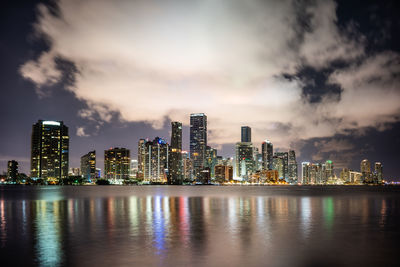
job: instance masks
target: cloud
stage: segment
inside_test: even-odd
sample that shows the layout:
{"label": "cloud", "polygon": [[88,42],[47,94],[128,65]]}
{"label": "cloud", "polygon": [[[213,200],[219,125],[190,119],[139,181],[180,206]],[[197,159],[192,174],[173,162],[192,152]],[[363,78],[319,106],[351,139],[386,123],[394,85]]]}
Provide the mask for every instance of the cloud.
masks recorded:
{"label": "cloud", "polygon": [[86,137],[91,136],[85,132],[85,128],[83,127],[77,127],[76,135],[80,137]]}
{"label": "cloud", "polygon": [[[58,4],[57,16],[41,3],[38,8],[38,19],[35,25],[36,32],[49,42],[50,50],[42,53],[36,61],[28,61],[20,69],[22,75],[36,84],[39,88],[59,82],[61,73],[55,64],[57,57],[73,63],[76,69],[73,81],[67,88],[79,99],[86,102],[89,108],[79,112],[80,116],[89,120],[110,121],[117,112],[119,120],[130,122],[144,121],[156,128],[162,127],[165,117],[188,124],[189,112],[205,112],[208,116],[211,143],[218,144],[234,143],[240,139],[240,125],[250,125],[253,129],[253,139],[258,143],[267,138],[273,141],[276,146],[284,147],[301,139],[331,136],[348,128],[368,127],[394,120],[400,106],[399,93],[394,86],[397,81],[395,77],[384,74],[386,70],[396,73],[398,61],[388,62],[389,57],[399,57],[393,53],[383,53],[370,57],[365,54],[363,37],[350,26],[346,29],[337,28],[336,3],[332,1],[301,2],[295,1],[177,1],[146,1],[60,0]],[[349,69],[335,71],[330,78],[331,83],[339,84],[343,89],[340,99],[326,94],[320,103],[311,103],[303,97],[302,90],[304,82],[298,78],[283,79],[283,73],[294,74],[306,65],[318,69],[326,68],[338,60],[350,64]],[[375,69],[382,77],[370,80],[375,74],[369,70]]]}

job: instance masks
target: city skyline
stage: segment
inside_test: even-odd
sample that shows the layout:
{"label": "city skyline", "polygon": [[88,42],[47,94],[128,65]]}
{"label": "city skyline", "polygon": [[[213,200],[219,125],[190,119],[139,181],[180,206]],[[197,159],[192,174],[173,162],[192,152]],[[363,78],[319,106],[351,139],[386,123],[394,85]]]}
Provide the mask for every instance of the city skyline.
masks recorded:
{"label": "city skyline", "polygon": [[[400,143],[398,68],[399,64],[399,25],[395,22],[398,6],[389,0],[378,6],[372,1],[361,3],[341,1],[318,1],[304,4],[302,8],[286,1],[276,5],[255,3],[221,2],[220,6],[205,4],[197,10],[190,1],[184,5],[174,1],[167,1],[162,7],[164,11],[149,25],[152,15],[127,17],[118,15],[125,9],[134,13],[153,8],[152,3],[145,5],[128,4],[109,9],[105,1],[85,1],[82,6],[100,11],[89,19],[83,8],[69,1],[50,3],[46,1],[32,1],[22,5],[10,2],[2,11],[2,23],[4,30],[0,50],[3,60],[1,67],[1,90],[6,99],[0,107],[3,129],[0,144],[0,172],[6,172],[8,160],[18,160],[20,172],[29,173],[30,125],[39,119],[62,120],[70,129],[70,166],[79,167],[80,157],[91,150],[103,151],[111,147],[126,147],[137,157],[137,139],[158,136],[169,139],[171,121],[182,121],[183,150],[189,151],[189,120],[184,117],[193,112],[205,112],[209,118],[207,145],[218,149],[218,154],[226,157],[234,155],[235,145],[241,138],[238,128],[246,125],[252,128],[252,142],[258,146],[265,139],[271,140],[276,150],[285,151],[295,149],[298,164],[304,161],[321,162],[331,158],[338,166],[358,169],[360,160],[366,158],[373,162],[383,162],[386,176],[397,179]],[[146,32],[140,42],[135,42],[140,29],[134,25],[142,25]],[[112,77],[104,75],[101,84],[93,82],[99,78],[92,73],[111,73]],[[253,12],[253,20],[243,21],[244,12]],[[264,20],[275,27],[266,29],[258,22]],[[208,32],[208,20],[215,24],[215,32]],[[131,49],[127,49],[134,41],[141,56]],[[263,38],[248,29],[264,31]],[[196,14],[193,18],[175,14],[189,14],[191,10]],[[97,166],[104,166],[103,158],[98,156]],[[80,27],[79,20],[88,19],[85,27]],[[137,73],[142,79],[132,80],[132,73]],[[107,24],[102,17],[109,18],[116,23]],[[150,54],[141,50],[147,43]],[[73,42],[78,36],[85,37],[79,42]],[[138,69],[133,69],[131,62],[137,62]],[[263,10],[270,14],[269,18],[263,17]],[[110,40],[105,47],[102,40]],[[162,50],[158,43],[166,44]],[[290,17],[286,24],[280,22]],[[128,28],[130,35],[123,31]]]}

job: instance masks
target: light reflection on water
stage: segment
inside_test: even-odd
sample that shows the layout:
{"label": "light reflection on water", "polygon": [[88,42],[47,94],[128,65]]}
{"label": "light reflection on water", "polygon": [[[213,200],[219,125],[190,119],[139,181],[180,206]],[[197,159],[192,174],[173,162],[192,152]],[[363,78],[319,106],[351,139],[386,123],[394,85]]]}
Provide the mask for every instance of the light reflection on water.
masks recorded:
{"label": "light reflection on water", "polygon": [[278,188],[250,187],[231,188],[223,187],[149,187],[144,188],[138,187],[42,187],[14,187],[0,188],[0,241],[2,255],[8,255],[5,261],[19,265],[59,266],[65,265],[82,266],[136,265],[141,266],[218,266],[222,265],[237,266],[247,265],[252,266],[267,265],[271,266],[348,265],[390,265],[396,258],[395,246],[399,235],[399,190],[383,192],[358,187],[347,193],[334,188],[329,192],[321,192],[317,189],[282,191]]}

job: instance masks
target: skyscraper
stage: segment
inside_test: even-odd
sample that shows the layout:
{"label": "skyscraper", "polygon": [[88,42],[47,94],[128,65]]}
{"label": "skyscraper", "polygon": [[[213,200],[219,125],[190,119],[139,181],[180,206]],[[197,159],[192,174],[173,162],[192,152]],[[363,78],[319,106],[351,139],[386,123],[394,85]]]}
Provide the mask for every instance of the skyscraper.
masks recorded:
{"label": "skyscraper", "polygon": [[149,140],[141,139],[138,142],[138,164],[137,179],[139,180],[143,180],[144,174],[144,159],[146,150],[145,143]]}
{"label": "skyscraper", "polygon": [[[289,182],[289,177],[288,179],[289,174],[288,169],[288,152],[277,152],[274,154],[274,158],[277,157],[281,159],[282,159],[282,165],[283,163],[282,170],[282,177],[279,177],[285,179],[286,182]],[[277,170],[277,169],[273,167],[273,169]],[[278,174],[281,176],[281,173]]]}
{"label": "skyscraper", "polygon": [[262,153],[263,169],[265,170],[272,169],[273,148],[273,147],[272,143],[268,140],[265,140],[262,144]]}
{"label": "skyscraper", "polygon": [[296,184],[298,181],[298,171],[297,173],[298,168],[296,158],[295,151],[293,150],[289,150],[288,157],[288,178],[289,178],[288,182],[291,184]]}
{"label": "skyscraper", "polygon": [[16,181],[18,174],[18,162],[14,160],[10,160],[12,161],[8,161],[7,168],[7,178],[12,180],[14,182]]}
{"label": "skyscraper", "polygon": [[368,159],[365,159],[361,161],[360,167],[360,171],[362,175],[362,180],[364,183],[368,183],[372,182],[371,175],[371,170],[370,163]]}
{"label": "skyscraper", "polygon": [[144,145],[145,147],[143,158],[143,163],[144,167],[143,172],[143,177],[144,181],[154,183],[167,183],[167,175],[169,167],[168,165],[169,157],[169,144],[162,138],[157,137],[152,141],[146,141]]}
{"label": "skyscraper", "polygon": [[182,122],[171,122],[172,131],[171,132],[171,140],[169,160],[168,173],[168,184],[182,184],[183,181],[182,168]]}
{"label": "skyscraper", "polygon": [[241,178],[247,180],[253,172],[254,168],[253,147],[252,143],[250,142],[239,142],[237,143],[236,144],[236,165],[235,163],[236,171],[236,176]]}
{"label": "skyscraper", "polygon": [[285,179],[285,162],[284,157],[279,156],[275,153],[274,157],[273,155],[272,165],[273,165],[272,169],[278,171],[279,180],[280,179]]}
{"label": "skyscraper", "polygon": [[334,173],[334,169],[333,162],[331,160],[327,160],[325,163],[325,178],[324,183],[326,183],[330,180],[334,178],[335,174]]}
{"label": "skyscraper", "polygon": [[241,129],[241,142],[251,142],[251,128],[248,126],[242,126]]}
{"label": "skyscraper", "polygon": [[115,147],[117,148],[111,148],[104,151],[104,175],[106,179],[111,180],[112,183],[121,182],[124,180],[129,179],[130,161],[130,150],[125,148],[121,148]]}
{"label": "skyscraper", "polygon": [[310,184],[310,163],[308,162],[302,162],[302,177],[301,184]]}
{"label": "skyscraper", "polygon": [[68,127],[61,121],[49,121],[39,120],[32,128],[31,151],[31,177],[43,179],[45,183],[55,184],[60,182],[60,180],[68,177],[69,153],[69,144]]}
{"label": "skyscraper", "polygon": [[382,163],[378,162],[375,162],[375,169],[374,167],[375,171],[374,170],[375,181],[373,182],[378,183],[382,183],[383,179],[383,170]]}
{"label": "skyscraper", "polygon": [[195,179],[200,178],[201,171],[204,169],[207,141],[207,116],[203,113],[195,113],[190,115],[190,156],[193,161],[193,174]]}
{"label": "skyscraper", "polygon": [[83,178],[88,182],[94,182],[96,179],[96,151],[94,150],[95,151],[91,151],[81,157],[81,173]]}

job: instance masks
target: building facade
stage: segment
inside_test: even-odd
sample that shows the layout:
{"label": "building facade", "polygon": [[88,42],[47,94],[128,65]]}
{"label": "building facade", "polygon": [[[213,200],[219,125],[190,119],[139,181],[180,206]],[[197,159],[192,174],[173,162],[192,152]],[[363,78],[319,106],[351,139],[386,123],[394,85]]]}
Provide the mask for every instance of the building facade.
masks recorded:
{"label": "building facade", "polygon": [[95,182],[96,180],[96,151],[94,150],[89,152],[81,157],[81,174],[85,181],[90,182]]}
{"label": "building facade", "polygon": [[104,151],[104,177],[109,180],[113,183],[118,182],[129,179],[130,165],[130,150],[125,148],[121,148],[115,147],[117,148],[111,148]]}
{"label": "building facade", "polygon": [[236,144],[236,158],[235,156],[236,162],[235,166],[236,168],[236,176],[246,180],[250,177],[253,172],[254,165],[253,152],[253,146],[251,142],[239,142],[237,143]]}
{"label": "building facade", "polygon": [[193,174],[195,179],[201,178],[201,172],[205,166],[205,161],[207,142],[207,116],[203,113],[194,113],[190,115],[190,156],[193,162]]}
{"label": "building facade", "polygon": [[169,159],[169,144],[162,138],[157,137],[152,141],[147,141],[145,144],[145,148],[143,158],[143,163],[144,167],[143,174],[143,181],[151,183],[167,183],[167,177],[169,169],[168,165]]}
{"label": "building facade", "polygon": [[272,168],[273,150],[273,145],[269,140],[265,140],[262,144],[262,154],[263,170],[271,170]]}
{"label": "building facade", "polygon": [[182,122],[171,122],[171,129],[172,127],[171,136],[171,140],[168,171],[168,184],[173,184],[177,185],[183,183],[182,166]]}
{"label": "building facade", "polygon": [[241,129],[241,142],[252,142],[251,139],[251,128],[248,126],[242,126]]}
{"label": "building facade", "polygon": [[17,180],[18,174],[18,162],[14,160],[10,160],[12,161],[8,161],[7,166],[7,179],[9,179],[15,182]]}
{"label": "building facade", "polygon": [[64,179],[68,177],[69,158],[69,142],[68,127],[61,121],[48,121],[40,120],[32,126],[31,149],[31,177],[41,179],[46,183],[52,184],[61,182],[61,179]]}

